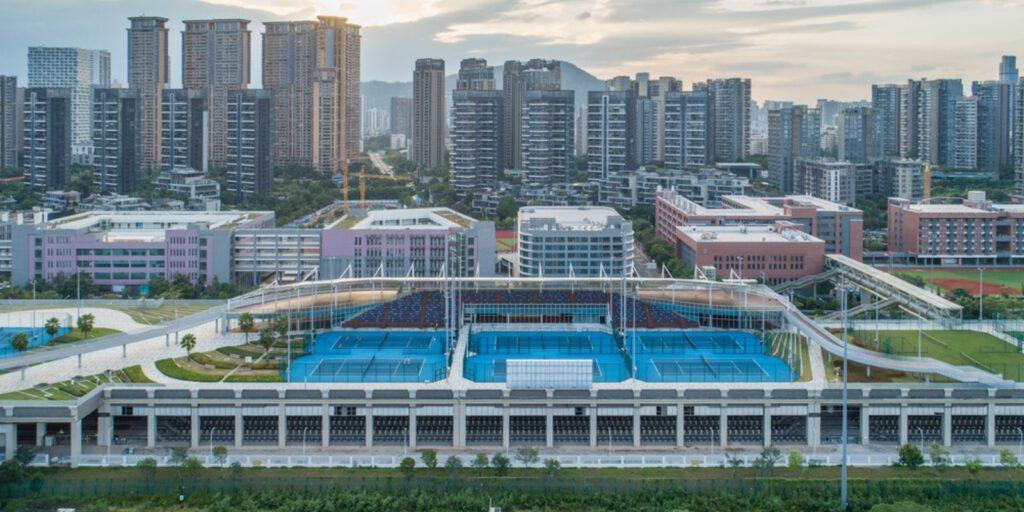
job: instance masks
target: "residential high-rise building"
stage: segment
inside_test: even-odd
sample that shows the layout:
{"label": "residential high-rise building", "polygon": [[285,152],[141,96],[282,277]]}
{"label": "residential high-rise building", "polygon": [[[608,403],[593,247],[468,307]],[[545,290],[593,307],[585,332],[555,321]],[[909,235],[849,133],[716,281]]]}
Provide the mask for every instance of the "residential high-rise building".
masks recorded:
{"label": "residential high-rise building", "polygon": [[678,91],[669,91],[663,96],[664,112],[664,126],[663,149],[665,166],[670,169],[699,169],[710,163],[710,148],[708,144],[708,117],[709,113],[708,94],[703,91],[682,92]]}
{"label": "residential high-rise building", "polygon": [[649,97],[635,97],[635,115],[634,123],[636,160],[638,165],[644,165],[649,164],[655,160],[656,148],[657,108],[653,99]]}
{"label": "residential high-rise building", "polygon": [[856,188],[857,168],[853,163],[820,158],[798,158],[794,170],[794,193],[808,195],[832,202],[849,206],[853,206],[856,195]]}
{"label": "residential high-rise building", "polygon": [[263,87],[271,92],[274,100],[274,153],[277,165],[296,165],[313,167],[326,174],[341,172],[351,156],[358,152],[361,134],[360,124],[361,116],[359,87],[361,38],[358,25],[348,24],[346,18],[319,16],[316,20],[289,22],[266,22],[263,42]]}
{"label": "residential high-rise building", "polygon": [[[999,76],[999,81],[1008,85],[1009,89],[1010,105],[1007,114],[1008,119],[1007,123],[1007,127],[1010,133],[1009,138],[1011,142],[1015,140],[1016,133],[1018,129],[1015,100],[1019,79],[1020,79],[1015,56],[1008,56],[1003,56],[1000,63]],[[1011,147],[1010,151],[1012,155],[1016,151]]]}
{"label": "residential high-rise building", "polygon": [[918,152],[922,158],[934,164],[949,165],[953,159],[954,140],[956,136],[956,103],[963,95],[963,87],[960,79],[939,79],[935,80],[921,80],[920,85],[920,94],[918,100]]}
{"label": "residential high-rise building", "polygon": [[18,134],[23,128],[19,122],[19,117],[17,77],[13,76],[0,75],[0,170],[18,168],[19,153]]}
{"label": "residential high-rise building", "polygon": [[26,88],[24,95],[24,167],[25,183],[37,191],[56,190],[64,190],[70,179],[71,164],[72,114],[72,91],[67,88]]}
{"label": "residential high-rise building", "polygon": [[[632,223],[621,216],[614,208],[600,207],[531,207],[520,208],[517,221],[520,253],[518,272],[522,277],[569,276],[587,277],[628,275],[632,271],[634,256],[634,235]],[[569,245],[566,240],[573,240]]]}
{"label": "residential high-rise building", "polygon": [[878,193],[886,197],[898,197],[908,199],[912,201],[921,201],[927,199],[930,193],[930,169],[922,160],[911,160],[896,158],[886,158],[888,159],[877,160],[875,164],[877,171],[877,185]]}
{"label": "residential high-rise building", "polygon": [[390,134],[400,134],[405,135],[408,139],[412,135],[412,98],[398,97],[392,97],[390,100]]}
{"label": "residential high-rise building", "polygon": [[800,187],[795,176],[795,167],[798,159],[808,157],[816,157],[820,151],[820,113],[816,110],[803,105],[787,105],[769,111],[768,152],[768,169],[769,181],[784,194],[797,193]]}
{"label": "residential high-rise building", "polygon": [[384,134],[388,134],[390,129],[390,119],[388,110],[377,108],[364,109],[362,125],[364,137],[372,137]]}
{"label": "residential high-rise building", "polygon": [[711,153],[714,160],[718,162],[733,162],[742,161],[749,154],[750,134],[750,111],[751,83],[750,79],[731,78],[727,79],[712,79],[707,81],[706,88],[709,98],[709,134]]}
{"label": "residential high-rise building", "polygon": [[977,169],[996,173],[1011,164],[1010,155],[1010,130],[1007,124],[1012,98],[1009,84],[998,81],[972,82],[972,94],[977,100],[978,115],[977,120],[978,139],[977,156]]}
{"label": "residential high-rise building", "polygon": [[154,169],[158,167],[161,156],[161,111],[162,91],[170,83],[167,18],[157,17],[132,17],[128,35],[128,87],[140,91],[142,118],[140,130],[140,164],[143,168]]}
{"label": "residential high-rise building", "polygon": [[212,167],[224,167],[227,159],[227,100],[230,91],[248,88],[250,81],[251,55],[251,35],[248,28],[249,20],[239,19],[212,19],[208,20],[187,20],[182,35],[182,80],[184,89],[206,90],[210,114],[209,147],[209,162]]}
{"label": "residential high-rise building", "polygon": [[206,90],[174,89],[162,89],[160,102],[161,114],[160,146],[161,150],[160,163],[161,170],[168,171],[176,167],[186,167],[202,171],[208,171],[208,152],[207,147],[209,124]]}
{"label": "residential high-rise building", "polygon": [[573,168],[574,130],[574,91],[553,90],[527,90],[524,94],[522,100],[523,105],[521,113],[522,173],[524,187],[541,188],[548,185],[566,182],[570,176]]}
{"label": "residential high-rise building", "polygon": [[1015,93],[1015,97],[1013,101],[1015,105],[1015,115],[1014,150],[1014,161],[1016,193],[1019,195],[1024,195],[1024,80],[1020,80],[1017,85]]}
{"label": "residential high-rise building", "polygon": [[139,90],[131,89],[102,88],[93,90],[92,126],[94,182],[103,193],[128,194],[137,190],[139,185],[139,162],[141,115],[141,96]]}
{"label": "residential high-rise building", "polygon": [[899,118],[899,156],[903,158],[916,159],[920,157],[919,144],[919,99],[921,91],[921,81],[909,80],[907,83],[899,86],[899,99],[900,103]]}
{"label": "residential high-rise building", "polygon": [[874,148],[873,111],[871,107],[854,107],[852,108],[845,108],[840,111],[837,118],[837,159],[857,163],[868,163],[875,154]]}
{"label": "residential high-rise building", "polygon": [[426,170],[444,166],[445,138],[445,62],[440,59],[423,58],[416,61],[413,79],[413,122],[411,154],[412,161],[416,163],[419,169]]}
{"label": "residential high-rise building", "polygon": [[946,164],[952,168],[972,170],[978,168],[979,128],[979,100],[974,97],[958,98],[955,102],[955,128],[952,152],[952,159]]}
{"label": "residential high-rise building", "polygon": [[582,106],[577,109],[575,118],[574,151],[574,155],[578,157],[587,155],[587,145],[586,136],[587,130],[586,126],[587,110],[587,106]]}
{"label": "residential high-rise building", "polygon": [[452,120],[451,133],[452,153],[450,159],[452,188],[461,196],[468,195],[475,190],[494,186],[503,169],[503,118],[504,112],[502,91],[494,89],[493,67],[487,65],[485,59],[466,59],[462,61],[455,90],[452,94]]}
{"label": "residential high-rise building", "polygon": [[561,63],[555,60],[533,59],[526,62],[514,61],[505,61],[503,69],[503,89],[505,114],[504,118],[505,126],[504,162],[507,168],[522,169],[524,165],[523,158],[522,140],[524,136],[522,129],[525,95],[526,91],[557,91],[561,89]]}
{"label": "residential high-rise building", "polygon": [[274,133],[273,124],[275,117],[273,113],[274,102],[270,91],[260,89],[230,90],[226,103],[226,164],[228,192],[235,194],[236,199],[241,199],[253,194],[263,193],[270,190],[273,182],[274,143],[273,138]]}
{"label": "residential high-rise building", "polygon": [[588,96],[587,129],[587,143],[588,181],[600,183],[612,174],[620,174],[626,171],[634,171],[637,166],[637,98],[633,89],[622,91],[589,91]]}
{"label": "residential high-rise building", "polygon": [[900,155],[900,128],[901,124],[900,111],[900,86],[894,84],[872,85],[871,111],[872,110],[873,153],[872,157],[876,159]]}
{"label": "residential high-rise building", "polygon": [[68,88],[72,95],[72,159],[78,162],[90,164],[92,156],[92,89],[110,87],[110,52],[103,50],[91,50],[75,48],[40,47],[29,47],[28,52],[28,88]]}
{"label": "residential high-rise building", "polygon": [[682,81],[674,77],[666,76],[662,76],[649,84],[649,88],[648,95],[654,103],[655,120],[654,135],[654,151],[653,160],[665,161],[665,142],[666,102],[668,93],[682,92]]}

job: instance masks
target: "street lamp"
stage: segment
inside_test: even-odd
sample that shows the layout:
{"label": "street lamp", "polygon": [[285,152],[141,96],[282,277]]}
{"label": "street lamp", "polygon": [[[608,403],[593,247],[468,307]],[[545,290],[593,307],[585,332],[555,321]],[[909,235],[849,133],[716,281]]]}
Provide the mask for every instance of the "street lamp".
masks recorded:
{"label": "street lamp", "polygon": [[1024,431],[1020,426],[1015,429],[1018,431],[1020,438],[1018,459],[1024,458]]}
{"label": "street lamp", "polygon": [[217,429],[216,428],[212,428],[210,432],[210,441],[209,439],[210,447],[210,453],[211,461],[213,457],[214,441],[214,435]]}
{"label": "street lamp", "polygon": [[847,466],[848,450],[848,346],[849,342],[848,335],[848,312],[847,297],[849,286],[845,279],[839,285],[840,294],[843,337],[843,380],[842,403],[842,449],[841,472],[841,500],[842,510],[846,511],[848,507],[847,494],[848,496],[847,480],[848,470]]}
{"label": "street lamp", "polygon": [[984,283],[983,278],[984,267],[979,267],[979,323],[983,320],[983,309],[984,291],[983,287]]}
{"label": "street lamp", "polygon": [[107,436],[106,434],[108,444],[107,445],[107,454],[106,463],[109,467],[110,464],[111,448],[113,441],[113,431],[114,427],[113,423],[113,419],[111,419],[111,425],[107,429]]}
{"label": "street lamp", "polygon": [[310,427],[306,427],[303,429],[302,438],[302,449],[303,457],[307,456],[306,455],[306,435],[309,428]]}

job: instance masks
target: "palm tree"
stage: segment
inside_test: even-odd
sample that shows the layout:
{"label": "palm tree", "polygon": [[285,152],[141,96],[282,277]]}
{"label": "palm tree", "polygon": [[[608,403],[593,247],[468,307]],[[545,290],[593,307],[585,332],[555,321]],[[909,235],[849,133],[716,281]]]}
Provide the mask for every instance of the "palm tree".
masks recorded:
{"label": "palm tree", "polygon": [[272,329],[268,327],[264,327],[260,329],[259,334],[258,343],[268,352],[270,351],[275,341]]}
{"label": "palm tree", "polygon": [[191,333],[187,333],[180,339],[179,343],[180,347],[185,349],[189,358],[190,358],[191,352],[196,346],[197,341],[195,335]]}
{"label": "palm tree", "polygon": [[249,313],[242,313],[239,317],[239,327],[245,335],[245,343],[248,344],[248,339],[249,333],[253,331],[254,327],[254,321],[253,316]]}
{"label": "palm tree", "polygon": [[283,316],[279,316],[274,319],[273,328],[277,333],[279,337],[283,339],[287,336],[289,329],[289,322],[287,317]]}
{"label": "palm tree", "polygon": [[52,317],[45,321],[44,328],[45,332],[52,338],[60,329],[60,322],[56,317]]}
{"label": "palm tree", "polygon": [[29,338],[26,332],[17,332],[13,337],[10,342],[12,348],[19,352],[22,352],[28,349],[29,342]]}
{"label": "palm tree", "polygon": [[94,328],[95,318],[92,313],[82,315],[78,318],[77,325],[78,329],[82,332],[85,338],[87,338],[89,333]]}

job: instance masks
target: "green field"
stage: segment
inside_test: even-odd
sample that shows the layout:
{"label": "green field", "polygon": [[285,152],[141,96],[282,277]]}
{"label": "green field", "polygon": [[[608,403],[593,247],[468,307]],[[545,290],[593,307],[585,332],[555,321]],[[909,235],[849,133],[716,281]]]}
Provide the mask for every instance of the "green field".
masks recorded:
{"label": "green field", "polygon": [[53,384],[47,384],[27,389],[0,394],[0,400],[76,400],[104,383],[152,383],[153,381],[146,376],[138,364],[121,370],[113,370],[106,373],[79,378],[74,381],[66,381]]}
{"label": "green field", "polygon": [[[980,272],[976,269],[906,269],[908,270],[894,268],[892,274],[903,274],[920,277],[926,280],[933,279],[964,279],[978,282]],[[984,283],[1012,288],[1019,291],[1024,289],[1024,270],[1018,269],[986,269],[983,274]]]}
{"label": "green field", "polygon": [[52,340],[50,344],[66,344],[73,343],[85,340],[91,340],[105,336],[122,333],[122,331],[110,328],[98,327],[94,327],[90,332],[87,339],[78,328],[74,328],[69,332]]}
{"label": "green field", "polygon": [[[988,334],[972,331],[943,331],[923,331],[921,338],[921,352],[923,356],[930,357],[953,364],[973,366],[991,372],[1001,374],[1007,379],[1024,382],[1024,354],[1018,353],[1015,346]],[[897,355],[916,356],[918,352],[918,332],[914,330],[905,331],[879,331],[879,343],[875,344],[875,331],[856,331],[852,333],[854,343],[867,348]]]}

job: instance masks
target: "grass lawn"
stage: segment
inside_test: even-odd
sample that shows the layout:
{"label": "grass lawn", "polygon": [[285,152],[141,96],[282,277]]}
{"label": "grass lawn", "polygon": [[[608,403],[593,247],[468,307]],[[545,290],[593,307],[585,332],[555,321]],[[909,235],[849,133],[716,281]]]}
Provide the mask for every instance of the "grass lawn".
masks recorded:
{"label": "grass lawn", "polygon": [[[1007,379],[1024,382],[1024,355],[1017,352],[1016,347],[988,334],[971,331],[944,331],[923,331],[921,339],[922,355],[957,365],[967,365],[1003,375]],[[879,331],[879,346],[875,344],[875,331],[856,331],[851,334],[855,344],[868,348],[898,355],[917,355],[918,337],[917,331]]]}
{"label": "grass lawn", "polygon": [[51,344],[65,344],[78,342],[86,339],[90,340],[109,335],[122,333],[122,331],[110,328],[96,327],[91,330],[87,339],[80,330],[76,327],[69,332],[52,340]]}
{"label": "grass lawn", "polygon": [[88,376],[77,379],[73,382],[69,380],[53,384],[46,385],[42,389],[32,388],[0,394],[0,400],[75,400],[87,394],[100,385],[107,383],[152,383],[153,381],[145,376],[139,364],[120,370],[114,370],[107,373]]}
{"label": "grass lawn", "polygon": [[[904,274],[921,277],[927,281],[934,279],[952,279],[969,280],[975,283],[980,279],[978,269],[903,269],[893,268],[893,274]],[[983,276],[983,280],[986,285],[992,285],[1003,286],[1014,289],[1019,294],[1024,286],[1024,270],[1018,269],[985,269]]]}
{"label": "grass lawn", "polygon": [[806,338],[790,332],[772,334],[769,339],[769,346],[770,354],[781,359],[798,372],[797,382],[810,382],[812,378],[811,364],[808,346]]}
{"label": "grass lawn", "polygon": [[157,324],[204,311],[209,309],[214,306],[210,304],[202,304],[174,305],[166,304],[156,308],[149,308],[133,306],[109,306],[109,308],[124,312],[137,322],[144,324]]}

